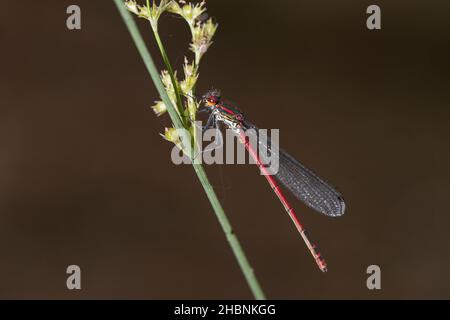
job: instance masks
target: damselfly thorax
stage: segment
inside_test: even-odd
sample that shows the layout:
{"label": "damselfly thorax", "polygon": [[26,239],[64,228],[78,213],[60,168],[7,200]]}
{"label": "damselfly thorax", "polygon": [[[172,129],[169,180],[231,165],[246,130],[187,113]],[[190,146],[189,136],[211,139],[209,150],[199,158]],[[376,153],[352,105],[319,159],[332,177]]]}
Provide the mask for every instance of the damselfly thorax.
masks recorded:
{"label": "damselfly thorax", "polygon": [[216,119],[218,121],[222,123],[228,128],[232,130],[236,133],[238,133],[241,127],[242,122],[243,118],[242,114],[231,114],[225,111],[220,106],[216,106],[214,107],[213,108],[212,113]]}

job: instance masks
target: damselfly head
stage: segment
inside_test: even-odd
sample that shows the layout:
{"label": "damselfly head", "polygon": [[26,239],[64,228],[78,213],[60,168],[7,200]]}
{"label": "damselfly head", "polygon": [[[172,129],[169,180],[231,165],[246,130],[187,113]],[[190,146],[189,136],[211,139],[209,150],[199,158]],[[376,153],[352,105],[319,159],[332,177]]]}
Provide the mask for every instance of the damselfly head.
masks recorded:
{"label": "damselfly head", "polygon": [[209,91],[202,96],[202,101],[204,101],[205,102],[207,106],[213,106],[217,104],[220,100],[221,99],[221,95],[220,91],[216,89],[213,89]]}

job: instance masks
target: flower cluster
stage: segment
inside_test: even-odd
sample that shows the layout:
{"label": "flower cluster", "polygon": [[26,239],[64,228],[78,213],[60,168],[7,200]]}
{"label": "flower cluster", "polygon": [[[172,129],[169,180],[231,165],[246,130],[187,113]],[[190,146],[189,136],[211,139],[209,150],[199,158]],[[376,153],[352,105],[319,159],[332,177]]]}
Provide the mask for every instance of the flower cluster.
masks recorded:
{"label": "flower cluster", "polygon": [[147,5],[143,6],[137,4],[135,0],[127,0],[125,3],[126,8],[131,12],[135,14],[139,17],[149,20],[153,29],[153,30],[157,30],[158,21],[162,13],[166,11],[173,1],[171,0],[160,0],[160,3],[158,5],[154,0],[151,4],[147,0]]}
{"label": "flower cluster", "polygon": [[[177,112],[181,118],[186,117],[190,120],[186,125],[186,129],[193,131],[193,127],[198,107],[198,102],[192,97],[195,97],[195,89],[199,74],[199,65],[202,58],[212,43],[212,39],[218,26],[211,18],[207,19],[205,1],[194,3],[181,0],[147,0],[146,6],[137,4],[135,0],[126,0],[125,5],[128,10],[136,15],[149,21],[164,59],[167,69],[161,72],[161,78],[172,104],[177,107]],[[158,21],[163,12],[167,12],[178,15],[186,21],[191,31],[191,42],[189,46],[190,50],[194,53],[194,59],[190,62],[186,56],[183,65],[184,76],[184,80],[178,81],[176,72],[173,72],[159,37],[158,30]],[[161,101],[155,101],[155,105],[152,108],[159,117],[167,111],[167,106]],[[166,129],[164,136],[167,140],[177,143],[178,140],[172,129]],[[184,105],[179,104],[183,99]]]}

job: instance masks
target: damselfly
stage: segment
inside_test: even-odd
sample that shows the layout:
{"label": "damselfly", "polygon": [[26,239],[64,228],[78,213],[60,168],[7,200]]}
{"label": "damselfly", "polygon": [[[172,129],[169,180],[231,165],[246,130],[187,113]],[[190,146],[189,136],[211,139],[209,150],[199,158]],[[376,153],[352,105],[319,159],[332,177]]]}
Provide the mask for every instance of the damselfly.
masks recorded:
{"label": "damselfly", "polygon": [[217,124],[222,123],[236,134],[244,145],[250,155],[258,166],[279,199],[301,235],[321,271],[327,271],[327,266],[325,261],[317,247],[309,238],[304,227],[293,208],[287,200],[276,180],[280,182],[295,196],[308,206],[325,215],[334,217],[343,215],[345,210],[345,203],[343,198],[339,192],[332,186],[278,147],[270,143],[270,139],[262,139],[258,136],[258,148],[266,148],[269,153],[279,155],[279,165],[278,172],[273,175],[268,171],[261,158],[261,152],[258,154],[255,146],[250,143],[248,137],[248,132],[259,132],[256,127],[247,120],[239,109],[221,99],[220,92],[216,90],[211,90],[201,97],[201,102],[203,105],[199,112],[205,111],[210,113],[207,123],[204,129],[208,129],[213,127],[217,129]]}

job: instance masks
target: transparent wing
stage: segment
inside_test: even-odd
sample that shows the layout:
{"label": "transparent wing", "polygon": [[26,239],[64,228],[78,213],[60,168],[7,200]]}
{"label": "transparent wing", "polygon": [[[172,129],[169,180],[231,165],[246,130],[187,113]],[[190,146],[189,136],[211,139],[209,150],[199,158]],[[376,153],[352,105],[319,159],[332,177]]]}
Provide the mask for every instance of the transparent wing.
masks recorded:
{"label": "transparent wing", "polygon": [[278,156],[279,164],[278,170],[274,176],[280,182],[294,195],[308,206],[325,215],[334,217],[343,215],[345,210],[345,203],[342,196],[333,186],[328,183],[276,145],[272,143],[269,137],[248,121],[244,121],[243,129],[252,142],[251,136],[254,135],[258,145],[259,155],[263,163],[268,163],[269,159]]}

